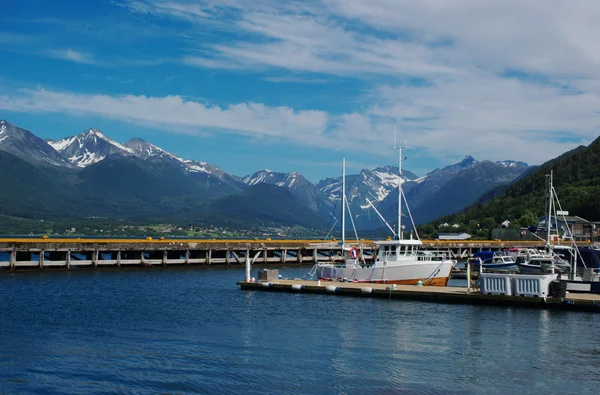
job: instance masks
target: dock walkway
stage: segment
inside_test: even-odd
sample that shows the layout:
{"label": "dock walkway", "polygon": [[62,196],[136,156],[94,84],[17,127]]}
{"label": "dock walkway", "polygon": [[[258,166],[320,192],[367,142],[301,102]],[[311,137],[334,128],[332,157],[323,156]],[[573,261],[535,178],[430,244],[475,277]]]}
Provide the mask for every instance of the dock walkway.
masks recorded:
{"label": "dock walkway", "polygon": [[244,290],[338,295],[343,296],[372,297],[402,300],[413,300],[431,302],[455,304],[486,305],[522,307],[559,310],[600,312],[600,294],[579,294],[569,293],[566,298],[543,298],[519,296],[489,295],[473,292],[469,293],[466,287],[449,287],[427,286],[401,285],[362,283],[338,282],[303,280],[280,280],[269,282],[238,282],[237,284]]}

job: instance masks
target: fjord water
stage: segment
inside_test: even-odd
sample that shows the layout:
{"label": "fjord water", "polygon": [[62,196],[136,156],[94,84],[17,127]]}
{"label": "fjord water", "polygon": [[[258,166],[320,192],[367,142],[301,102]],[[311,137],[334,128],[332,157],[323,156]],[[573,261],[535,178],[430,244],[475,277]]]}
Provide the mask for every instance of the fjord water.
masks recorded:
{"label": "fjord water", "polygon": [[[243,278],[244,269],[155,269],[70,272],[7,273],[0,275],[0,393],[363,393],[578,393],[597,393],[600,382],[600,316],[592,313],[555,312],[510,308],[469,306],[344,297],[241,291],[235,283]],[[281,268],[280,273],[291,278],[305,274],[307,268]]]}

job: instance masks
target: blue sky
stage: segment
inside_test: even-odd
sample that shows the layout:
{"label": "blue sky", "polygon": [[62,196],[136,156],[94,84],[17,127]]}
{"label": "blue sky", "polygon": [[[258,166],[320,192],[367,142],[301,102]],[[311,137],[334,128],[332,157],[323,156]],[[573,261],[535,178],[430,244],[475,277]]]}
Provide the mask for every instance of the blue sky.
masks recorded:
{"label": "blue sky", "polygon": [[580,144],[588,144],[598,136],[600,120],[600,52],[595,39],[600,36],[600,2],[545,2],[453,0],[444,1],[358,0],[287,1],[261,0],[188,1],[184,0],[95,0],[85,1],[3,0],[0,5],[0,116],[45,138],[62,138],[95,127],[119,142],[138,136],[180,156],[214,164],[235,175],[245,175],[264,168],[280,171],[299,171],[312,181],[339,175],[341,158],[346,157],[350,172],[395,162],[392,144],[394,125],[410,147],[405,167],[421,175],[437,167],[453,163],[470,154],[481,160],[515,159],[538,164]]}

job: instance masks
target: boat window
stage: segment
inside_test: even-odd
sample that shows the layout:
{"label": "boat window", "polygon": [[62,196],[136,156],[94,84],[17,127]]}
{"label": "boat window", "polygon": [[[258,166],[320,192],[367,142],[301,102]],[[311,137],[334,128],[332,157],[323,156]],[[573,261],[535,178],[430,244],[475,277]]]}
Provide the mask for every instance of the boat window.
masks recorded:
{"label": "boat window", "polygon": [[391,246],[391,253],[394,254],[396,253],[396,246]]}

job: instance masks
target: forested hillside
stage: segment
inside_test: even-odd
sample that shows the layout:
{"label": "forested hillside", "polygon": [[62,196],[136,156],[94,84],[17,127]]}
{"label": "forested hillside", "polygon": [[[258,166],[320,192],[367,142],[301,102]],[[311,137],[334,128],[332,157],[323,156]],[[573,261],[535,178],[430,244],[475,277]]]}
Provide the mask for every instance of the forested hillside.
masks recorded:
{"label": "forested hillside", "polygon": [[[547,175],[552,169],[554,173],[554,185],[563,209],[567,210],[573,215],[577,215],[589,220],[600,220],[600,137],[587,147],[579,147],[541,165],[524,178],[517,180],[496,197],[485,203],[481,200],[469,207],[451,215],[442,217],[419,228],[422,237],[437,237],[437,232],[448,232],[465,231],[478,238],[488,238],[491,229],[499,227],[504,220],[509,220],[512,227],[527,226],[537,224],[537,218],[543,216],[547,199]],[[451,225],[458,224],[459,228],[443,228],[444,223]]]}

